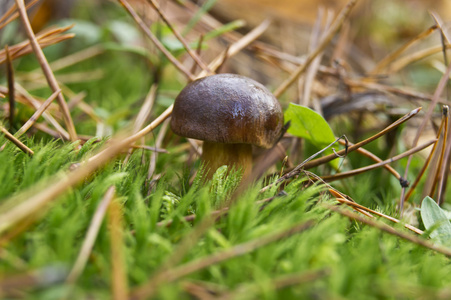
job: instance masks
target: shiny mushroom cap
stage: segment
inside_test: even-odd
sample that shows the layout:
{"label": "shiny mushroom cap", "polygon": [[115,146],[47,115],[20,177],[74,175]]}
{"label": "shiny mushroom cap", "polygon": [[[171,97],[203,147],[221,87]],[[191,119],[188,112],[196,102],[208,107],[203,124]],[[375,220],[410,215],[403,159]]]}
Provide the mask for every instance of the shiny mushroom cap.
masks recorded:
{"label": "shiny mushroom cap", "polygon": [[171,127],[174,132],[181,136],[212,142],[225,143],[238,143],[251,144],[265,148],[270,148],[279,140],[283,124],[283,115],[281,107],[275,96],[261,84],[247,77],[231,74],[218,74],[199,79],[187,85],[176,98],[172,114]]}

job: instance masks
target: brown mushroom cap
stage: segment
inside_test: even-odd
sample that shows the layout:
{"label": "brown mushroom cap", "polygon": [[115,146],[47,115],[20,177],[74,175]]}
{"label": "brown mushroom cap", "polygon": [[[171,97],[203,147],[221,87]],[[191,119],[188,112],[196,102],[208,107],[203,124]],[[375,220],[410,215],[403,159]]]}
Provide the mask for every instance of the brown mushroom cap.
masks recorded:
{"label": "brown mushroom cap", "polygon": [[171,127],[174,132],[181,136],[212,142],[227,143],[240,143],[251,144],[265,148],[271,148],[280,137],[283,124],[283,115],[281,107],[276,98],[261,84],[247,77],[231,74],[218,74],[199,79],[187,85],[176,98],[172,114]]}

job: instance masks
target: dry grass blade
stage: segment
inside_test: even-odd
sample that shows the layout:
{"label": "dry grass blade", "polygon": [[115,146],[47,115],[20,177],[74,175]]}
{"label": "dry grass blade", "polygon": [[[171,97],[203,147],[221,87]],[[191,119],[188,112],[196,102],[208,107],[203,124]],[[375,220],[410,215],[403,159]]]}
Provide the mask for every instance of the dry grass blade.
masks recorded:
{"label": "dry grass blade", "polygon": [[115,187],[111,186],[107,191],[104,196],[102,200],[99,204],[95,212],[90,224],[81,248],[73,267],[66,280],[67,283],[71,284],[75,283],[83,271],[90,255],[106,212],[115,194]]}
{"label": "dry grass blade", "polygon": [[161,18],[166,24],[170,29],[176,37],[182,44],[187,52],[198,65],[205,71],[210,75],[214,74],[204,62],[197,54],[195,51],[193,51],[186,41],[184,37],[177,31],[165,15],[160,9],[158,3],[157,3],[153,0],[147,0],[147,1],[157,12]]}
{"label": "dry grass blade", "polygon": [[12,63],[12,61],[9,50],[7,45],[5,45],[6,61],[7,68],[6,69],[8,86],[9,96],[9,119],[10,129],[13,129],[14,124],[15,108],[15,102],[14,75],[14,71]]}
{"label": "dry grass blade", "polygon": [[370,73],[370,74],[374,74],[381,73],[386,66],[388,65],[395,59],[403,52],[412,45],[428,36],[435,31],[438,27],[439,26],[435,25],[429,28],[423,32],[413,38],[409,41],[405,43],[399,48],[393,52],[391,53],[390,53],[381,60],[378,63],[373,69]]}
{"label": "dry grass blade", "polygon": [[122,223],[122,205],[117,201],[112,201],[108,208],[109,217],[108,219],[111,243],[111,264],[112,268],[111,273],[111,277],[112,299],[117,300],[123,300],[128,299],[128,284],[125,261],[123,246],[124,248],[124,241]]}
{"label": "dry grass blade", "polygon": [[[320,176],[324,181],[329,182],[357,175],[377,168],[386,166],[388,164],[396,161],[413,154],[418,152],[434,144],[435,145],[438,139],[435,139],[418,146],[411,149],[403,153],[386,160],[380,162],[375,164],[341,173],[336,174],[328,176]],[[400,180],[402,187],[405,183],[403,178],[399,177],[398,180]]]}
{"label": "dry grass blade", "polygon": [[[70,138],[68,133],[55,119],[49,112],[45,111],[44,111],[42,115],[45,120],[49,123],[57,130],[58,134],[57,134],[56,138],[63,138],[67,140],[71,139]],[[18,93],[17,97],[18,99],[20,95],[21,96],[26,100],[27,104],[32,106],[34,109],[38,110],[42,106],[41,102],[37,100],[31,95],[22,87],[20,85],[16,84],[15,88]]]}
{"label": "dry grass blade", "polygon": [[[54,29],[38,34],[36,38],[41,48],[44,48],[49,46],[60,42],[74,37],[74,34],[61,34],[67,31],[73,27],[73,25]],[[33,52],[31,45],[29,40],[17,44],[9,47],[10,53],[13,60],[17,58]],[[4,50],[0,50],[0,65],[6,61],[6,54]]]}
{"label": "dry grass blade", "polygon": [[[229,58],[233,56],[239,52],[246,47],[255,40],[262,34],[266,31],[271,23],[269,19],[266,19],[256,27],[249,32],[240,39],[234,43],[220,54],[209,64],[209,68],[213,71],[217,70],[222,64],[225,57]],[[195,77],[198,78],[204,77],[208,74],[204,71]]]}
{"label": "dry grass blade", "polygon": [[[434,101],[435,97],[432,95],[422,93],[408,89],[395,87],[373,82],[367,82],[363,80],[358,80],[348,79],[344,78],[344,81],[348,86],[358,88],[363,88],[376,91],[381,91],[387,93],[392,94],[409,99],[416,99],[430,101]],[[444,104],[451,104],[447,100],[443,98],[439,98],[437,102]]]}
{"label": "dry grass blade", "polygon": [[10,133],[1,125],[0,126],[0,132],[2,132],[8,140],[9,140],[21,150],[25,153],[31,156],[35,155],[34,154],[34,152],[19,140]]}
{"label": "dry grass blade", "polygon": [[[413,146],[416,146],[418,142],[420,137],[431,117],[435,107],[437,104],[439,98],[445,88],[450,76],[451,70],[451,64],[449,64],[446,71],[441,78],[434,93],[433,100],[430,104],[425,116],[421,124],[418,129],[415,137],[413,142]],[[403,188],[402,191],[399,203],[399,206],[402,213],[404,203],[405,193],[405,188]],[[410,165],[413,156],[409,156],[405,170],[404,178],[408,177],[407,176]]]}
{"label": "dry grass blade", "polygon": [[103,53],[104,51],[103,47],[98,45],[96,45],[64,57],[58,60],[56,60],[50,63],[50,67],[54,72],[71,66]]}
{"label": "dry grass blade", "polygon": [[317,55],[319,55],[330,42],[334,36],[338,31],[354,6],[355,6],[358,0],[350,0],[342,10],[332,25],[330,29],[327,33],[322,39],[315,51],[311,52],[308,56],[304,64],[302,65],[293,72],[288,79],[281,84],[276,90],[274,94],[276,98],[280,97],[286,90],[289,86],[293,84],[297,79],[306,69],[313,61]]}
{"label": "dry grass blade", "polygon": [[125,0],[118,0],[127,11],[132,17],[146,35],[154,44],[179,71],[181,71],[191,82],[195,79],[194,75],[181,64],[164,46],[158,39],[150,30],[144,22],[138,15],[129,3]]}
{"label": "dry grass blade", "polygon": [[[40,46],[32,29],[24,4],[24,0],[15,0],[18,7],[20,16],[31,45],[44,73],[49,85],[54,92],[60,89],[57,81],[54,75]],[[72,141],[76,141],[78,139],[77,136],[72,118],[71,117],[70,112],[63,96],[60,92],[57,97],[58,103],[62,112],[65,123],[68,130],[69,136]]]}
{"label": "dry grass blade", "polygon": [[[443,48],[440,44],[439,46],[435,46],[415,52],[415,53],[400,58],[392,63],[387,71],[388,72],[392,74],[394,74],[398,72],[407,66],[415,62],[440,52],[444,49]],[[446,49],[451,49],[451,45],[447,44],[449,45],[446,45]]]}
{"label": "dry grass blade", "polygon": [[399,237],[406,240],[421,246],[443,254],[451,258],[451,250],[447,248],[434,244],[424,239],[398,230],[384,223],[363,217],[357,214],[347,210],[331,205],[324,205],[325,207],[342,215],[349,218],[376,228],[395,236]]}
{"label": "dry grass blade", "polygon": [[[15,11],[17,7],[15,3],[14,3],[3,16],[0,17],[0,30],[6,26],[8,24],[14,20],[19,16],[19,13]],[[26,9],[28,9],[30,8],[40,0],[32,0],[26,5]]]}
{"label": "dry grass blade", "polygon": [[449,143],[447,139],[449,134],[448,126],[449,118],[449,107],[445,106],[443,110],[445,115],[445,123],[443,137],[443,146],[442,151],[439,162],[439,166],[441,167],[441,171],[437,175],[438,186],[437,195],[437,201],[440,205],[442,202],[449,170],[449,158],[451,149],[451,145]]}
{"label": "dry grass blade", "polygon": [[247,254],[266,245],[302,232],[313,226],[315,222],[311,220],[310,221],[304,222],[286,230],[274,234],[270,234],[242,244],[237,245],[227,250],[196,260],[187,263],[172,269],[167,269],[150,280],[149,280],[147,284],[141,286],[132,291],[131,298],[134,299],[146,299],[151,297],[160,284],[174,281],[187,275],[200,270],[227,260]]}
{"label": "dry grass blade", "polygon": [[50,105],[56,98],[61,91],[62,90],[57,90],[41,105],[26,123],[19,129],[15,135],[19,137],[26,132],[29,128],[33,126],[33,125],[41,116]]}

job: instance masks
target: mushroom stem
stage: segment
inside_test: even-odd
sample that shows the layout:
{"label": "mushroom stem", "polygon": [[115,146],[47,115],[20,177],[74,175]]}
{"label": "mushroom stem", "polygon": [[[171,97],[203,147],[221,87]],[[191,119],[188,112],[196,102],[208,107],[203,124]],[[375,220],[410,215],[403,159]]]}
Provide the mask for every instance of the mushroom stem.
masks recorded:
{"label": "mushroom stem", "polygon": [[232,168],[243,170],[243,179],[249,176],[252,170],[252,145],[248,144],[232,144],[220,143],[204,141],[203,145],[202,160],[205,163],[208,170],[207,174],[207,178],[211,178],[217,169],[223,165],[227,165]]}

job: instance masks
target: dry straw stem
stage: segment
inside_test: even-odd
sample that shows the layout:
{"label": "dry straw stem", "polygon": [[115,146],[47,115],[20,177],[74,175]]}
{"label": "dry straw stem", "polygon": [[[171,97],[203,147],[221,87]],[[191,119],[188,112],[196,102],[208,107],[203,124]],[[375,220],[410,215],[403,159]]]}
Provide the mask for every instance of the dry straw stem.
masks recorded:
{"label": "dry straw stem", "polygon": [[[415,147],[405,152],[393,157],[375,164],[360,168],[351,170],[346,172],[338,173],[333,175],[327,176],[320,176],[324,181],[329,182],[353,176],[375,169],[380,167],[384,167],[390,163],[394,162],[401,159],[418,152],[432,145],[432,144],[436,145],[437,139],[434,139],[423,144]],[[401,176],[396,179],[401,180]],[[397,172],[395,173],[399,176]]]}
{"label": "dry straw stem", "polygon": [[443,254],[447,256],[447,257],[451,257],[451,249],[440,246],[432,243],[424,239],[419,237],[396,229],[384,223],[367,218],[364,217],[345,209],[340,208],[336,206],[323,204],[327,208],[349,218],[376,228],[386,232],[390,234],[401,238],[421,246],[438,252]]}
{"label": "dry straw stem", "polygon": [[242,244],[236,245],[231,248],[185,264],[171,269],[168,269],[152,279],[146,284],[139,287],[132,291],[131,298],[134,299],[146,299],[151,298],[160,284],[174,281],[192,273],[206,268],[213,265],[226,261],[230,259],[245,255],[269,244],[289,237],[302,232],[312,227],[316,223],[312,220],[310,220],[296,225],[286,230],[276,233],[266,235]]}
{"label": "dry straw stem", "polygon": [[90,224],[81,248],[73,267],[66,280],[66,283],[72,284],[76,282],[79,277],[82,273],[85,267],[94,245],[101,225],[104,218],[106,212],[115,194],[115,187],[111,185],[107,190],[103,198],[97,207]]}
{"label": "dry straw stem", "polygon": [[435,31],[438,27],[437,25],[432,26],[426,30],[405,43],[399,48],[385,56],[382,60],[380,60],[370,73],[371,74],[375,74],[380,73],[395,59],[408,48],[412,45],[421,40],[425,38]]}
{"label": "dry straw stem", "polygon": [[314,51],[310,53],[306,59],[305,63],[295,70],[286,81],[285,81],[278,87],[274,93],[275,97],[278,98],[285,92],[287,88],[293,84],[298,78],[314,60],[316,56],[320,54],[330,42],[334,36],[338,31],[349,14],[352,9],[359,0],[350,0],[342,10],[332,25],[330,29],[326,35],[322,39],[318,46]]}
{"label": "dry straw stem", "polygon": [[447,146],[448,125],[449,113],[449,107],[444,105],[443,110],[443,116],[442,120],[444,120],[443,132],[442,135],[443,137],[441,141],[441,149],[440,153],[437,153],[438,157],[438,159],[436,167],[437,168],[435,174],[434,178],[433,183],[429,192],[429,196],[433,198],[437,187],[437,185],[442,185],[443,175],[442,170],[446,170],[447,169],[444,165],[444,159],[445,151]]}
{"label": "dry straw stem", "polygon": [[157,12],[161,18],[166,24],[170,29],[176,37],[182,44],[187,52],[192,58],[199,66],[202,69],[207,72],[211,75],[214,74],[198,55],[195,51],[194,52],[180,33],[179,33],[169,21],[164,14],[160,9],[158,3],[157,3],[153,0],[147,0],[147,1]]}
{"label": "dry straw stem", "polygon": [[[430,104],[428,110],[425,115],[421,124],[417,131],[416,135],[413,142],[413,146],[417,145],[420,137],[431,117],[433,113],[434,109],[438,102],[439,98],[447,84],[451,71],[451,64],[449,64],[446,71],[441,78],[434,93],[432,102]],[[404,201],[405,193],[405,189],[403,187],[400,199],[399,206],[402,212]],[[405,170],[404,177],[405,178],[407,177],[412,157],[410,156],[407,162]]]}
{"label": "dry straw stem", "polygon": [[[32,29],[27,14],[24,3],[24,0],[16,0],[16,3],[19,9],[19,13],[27,35],[30,41],[30,43],[44,73],[49,85],[54,92],[60,89],[57,81],[49,65]],[[57,99],[61,110],[63,114],[63,118],[65,122],[71,140],[74,141],[78,140],[73,121],[63,95],[59,92]]]}
{"label": "dry straw stem", "polygon": [[[329,189],[329,192],[335,197],[338,202],[346,204],[352,208],[362,210],[376,215],[382,217],[395,223],[400,223],[400,220],[368,208],[357,203],[353,201],[346,199],[344,194],[333,189]],[[420,235],[424,233],[423,231],[411,225],[407,224],[403,224],[404,227]]]}
{"label": "dry straw stem", "polygon": [[[41,48],[44,48],[49,46],[74,37],[74,34],[61,34],[73,27],[73,25],[64,27],[53,29],[43,32],[36,36],[36,38]],[[29,40],[17,44],[9,47],[10,54],[13,60],[17,58],[33,52],[31,45]],[[6,54],[4,50],[0,50],[0,65],[6,61]]]}
{"label": "dry straw stem", "polygon": [[[350,87],[363,88],[376,91],[381,91],[387,93],[392,94],[409,99],[409,100],[413,98],[416,99],[428,101],[434,101],[435,97],[431,95],[407,89],[395,87],[373,82],[368,82],[365,80],[356,80],[344,78],[344,83]],[[443,98],[439,98],[437,101],[442,104],[451,104],[450,102]]]}
{"label": "dry straw stem", "polygon": [[[411,186],[409,190],[404,199],[404,202],[409,200],[414,191],[425,172],[429,165],[435,152],[438,145],[438,143],[435,143],[425,162],[422,167],[417,176],[414,182]],[[437,132],[436,139],[439,139],[442,134],[445,123],[445,117],[443,114],[442,120],[440,124],[440,126]]]}
{"label": "dry straw stem", "polygon": [[59,88],[58,90],[53,93],[36,111],[26,123],[16,132],[15,137],[19,137],[23,134],[30,128],[32,127],[34,123],[38,120],[45,111],[56,98],[61,91]]}
{"label": "dry straw stem", "polygon": [[[398,59],[393,62],[387,70],[387,73],[389,73],[393,74],[398,72],[405,67],[415,62],[425,58],[426,57],[433,55],[442,51],[443,47],[440,45],[436,46],[434,46],[429,48],[418,51],[409,55],[407,55]],[[448,44],[444,46],[447,49],[451,49],[451,45],[449,44]]]}
{"label": "dry straw stem", "polygon": [[[19,16],[19,12],[15,12],[17,5],[14,3],[3,16],[0,16],[0,30],[6,26],[8,24],[14,20]],[[26,5],[26,9],[28,9],[38,2],[40,0],[32,0]]]}
{"label": "dry straw stem", "polygon": [[0,130],[5,136],[8,140],[9,140],[21,150],[25,153],[31,156],[35,155],[34,154],[34,152],[19,140],[11,134],[1,125],[0,126]]}
{"label": "dry straw stem", "polygon": [[[43,104],[39,101],[35,99],[22,87],[16,83],[15,88],[17,93],[16,97],[18,101],[20,96],[21,97],[26,100],[25,101],[27,105],[31,105],[34,109],[38,110],[42,105]],[[65,129],[57,122],[49,112],[45,111],[44,111],[42,115],[44,119],[52,125],[58,132],[56,138],[63,138],[67,140],[69,140],[69,135]],[[0,85],[0,91],[4,91],[9,92],[5,89],[3,89]]]}
{"label": "dry straw stem", "polygon": [[123,213],[121,204],[117,200],[113,200],[110,204],[108,210],[108,227],[110,232],[111,248],[111,264],[112,268],[111,273],[112,278],[111,279],[112,299],[117,300],[124,300],[128,299],[128,284],[125,260],[124,251],[124,241],[122,213]]}
{"label": "dry straw stem", "polygon": [[10,129],[12,129],[14,125],[15,106],[15,102],[14,75],[14,71],[12,63],[12,61],[9,50],[7,45],[5,45],[6,61],[7,68],[6,68],[9,96],[9,119]]}
{"label": "dry straw stem", "polygon": [[132,17],[142,30],[147,36],[154,44],[169,60],[176,68],[180,71],[191,81],[195,79],[194,75],[190,73],[190,71],[185,68],[185,66],[180,63],[164,46],[158,39],[150,30],[144,22],[138,15],[129,3],[125,0],[118,0],[127,11]]}

